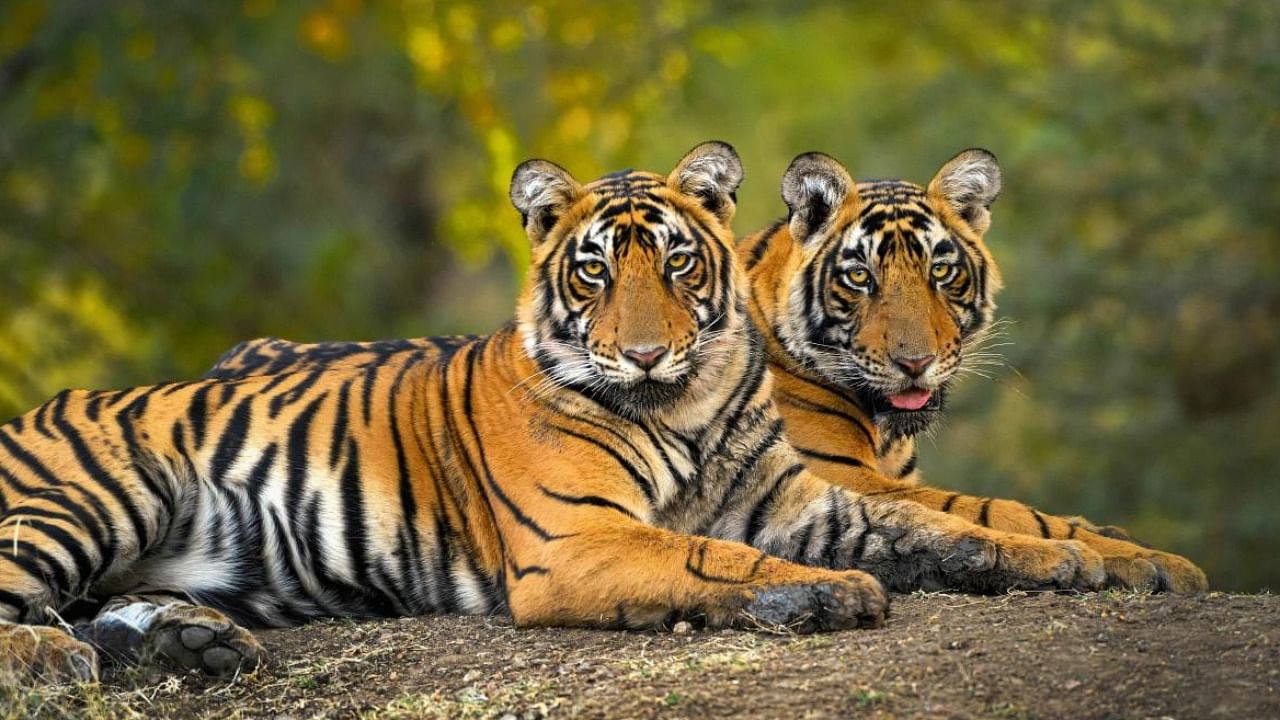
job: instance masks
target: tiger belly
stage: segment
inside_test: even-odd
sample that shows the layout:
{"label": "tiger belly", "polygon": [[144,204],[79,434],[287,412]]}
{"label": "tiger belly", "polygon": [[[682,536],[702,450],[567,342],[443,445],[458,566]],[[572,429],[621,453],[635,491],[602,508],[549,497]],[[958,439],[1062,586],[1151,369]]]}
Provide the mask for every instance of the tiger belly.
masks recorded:
{"label": "tiger belly", "polygon": [[[262,485],[200,482],[184,499],[184,506],[165,539],[128,572],[93,594],[133,593],[160,590],[183,594],[196,603],[220,609],[241,624],[252,626],[285,626],[324,616],[401,616],[441,612],[486,613],[493,610],[500,597],[492,581],[482,573],[456,533],[432,514],[420,514],[411,530],[396,502],[366,497],[355,508],[351,494],[342,492],[341,478],[308,477],[308,487],[292,497],[286,478],[266,478]],[[267,453],[260,453],[257,465],[267,461]]]}

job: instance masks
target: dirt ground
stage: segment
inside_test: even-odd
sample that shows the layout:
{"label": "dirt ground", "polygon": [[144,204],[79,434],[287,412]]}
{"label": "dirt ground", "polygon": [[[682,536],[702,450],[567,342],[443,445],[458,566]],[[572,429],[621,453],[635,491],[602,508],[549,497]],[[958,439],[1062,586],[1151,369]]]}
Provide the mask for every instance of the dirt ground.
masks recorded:
{"label": "dirt ground", "polygon": [[272,657],[267,667],[231,682],[130,671],[115,674],[100,685],[24,692],[0,688],[0,718],[17,717],[289,717],[397,719],[446,717],[519,719],[548,717],[699,718],[867,717],[872,718],[1280,718],[1280,597],[1213,594],[1193,598],[1105,592],[1097,595],[1014,595],[989,598],[944,594],[897,596],[886,628],[801,637],[740,631],[696,631],[685,634],[551,629],[515,630],[507,618],[434,617],[364,622],[326,621],[299,628],[259,632]]}

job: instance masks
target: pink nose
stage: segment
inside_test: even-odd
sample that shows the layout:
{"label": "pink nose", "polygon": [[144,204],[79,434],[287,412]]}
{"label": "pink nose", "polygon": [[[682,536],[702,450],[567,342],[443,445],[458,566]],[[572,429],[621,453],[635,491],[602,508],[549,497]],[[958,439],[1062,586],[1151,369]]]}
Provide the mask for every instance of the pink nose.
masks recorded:
{"label": "pink nose", "polygon": [[906,357],[902,358],[894,357],[893,360],[906,374],[913,378],[917,378],[924,373],[937,356],[933,355],[921,355],[923,356]]}
{"label": "pink nose", "polygon": [[667,348],[659,346],[645,346],[622,350],[622,354],[628,359],[643,370],[649,370],[656,366],[661,359],[667,354]]}

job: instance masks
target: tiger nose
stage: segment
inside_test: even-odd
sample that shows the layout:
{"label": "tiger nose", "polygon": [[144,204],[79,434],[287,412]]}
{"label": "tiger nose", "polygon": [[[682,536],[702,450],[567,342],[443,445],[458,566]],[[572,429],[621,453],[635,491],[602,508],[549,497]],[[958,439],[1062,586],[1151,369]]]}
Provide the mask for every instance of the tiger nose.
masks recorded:
{"label": "tiger nose", "polygon": [[660,346],[642,346],[623,350],[623,355],[640,368],[647,371],[656,366],[667,353],[667,348]]}
{"label": "tiger nose", "polygon": [[917,378],[924,373],[936,357],[934,354],[909,357],[894,357],[893,360],[907,375],[913,378]]}

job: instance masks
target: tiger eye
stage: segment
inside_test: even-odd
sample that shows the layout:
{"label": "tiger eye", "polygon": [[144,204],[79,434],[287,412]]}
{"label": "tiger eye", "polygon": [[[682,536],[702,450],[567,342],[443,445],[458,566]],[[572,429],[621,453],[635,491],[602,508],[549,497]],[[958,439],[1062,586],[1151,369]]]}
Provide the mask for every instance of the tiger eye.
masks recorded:
{"label": "tiger eye", "polygon": [[943,280],[950,274],[952,267],[951,265],[943,263],[933,265],[931,273],[934,279],[939,280]]}
{"label": "tiger eye", "polygon": [[598,261],[590,261],[582,265],[582,271],[587,275],[591,277],[600,277],[605,272],[605,263]]}
{"label": "tiger eye", "polygon": [[848,271],[848,277],[850,281],[857,285],[862,285],[868,282],[870,278],[869,272],[866,268],[858,267]]}
{"label": "tiger eye", "polygon": [[668,267],[673,270],[680,270],[685,268],[691,263],[691,256],[686,253],[678,253],[669,257],[667,261]]}

